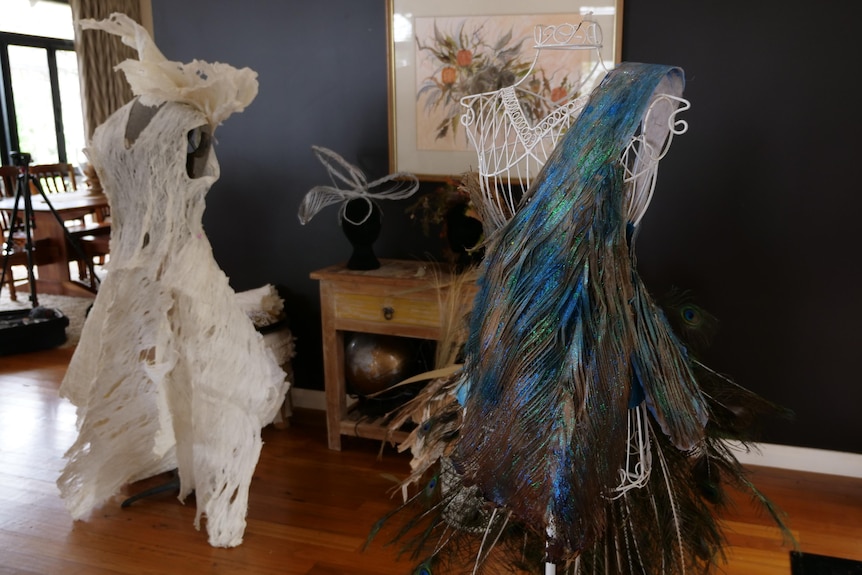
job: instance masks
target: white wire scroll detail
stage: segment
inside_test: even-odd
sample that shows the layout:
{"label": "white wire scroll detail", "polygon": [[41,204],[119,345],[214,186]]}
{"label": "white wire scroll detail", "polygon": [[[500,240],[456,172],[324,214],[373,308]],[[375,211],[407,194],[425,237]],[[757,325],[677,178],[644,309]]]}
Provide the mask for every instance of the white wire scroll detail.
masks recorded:
{"label": "white wire scroll detail", "polygon": [[653,196],[656,183],[659,163],[667,154],[674,136],[684,134],[688,128],[688,122],[677,117],[692,106],[686,99],[668,94],[658,94],[653,99],[641,125],[641,131],[624,151],[621,161],[625,168],[624,180],[629,191],[627,205],[628,220],[636,227],[644,216]]}
{"label": "white wire scroll detail", "polygon": [[[415,175],[404,172],[397,172],[380,178],[369,183],[361,170],[350,164],[334,151],[320,146],[312,146],[313,152],[326,169],[333,186],[316,186],[307,192],[299,206],[298,215],[301,224],[306,225],[323,207],[341,202],[338,214],[339,222],[343,219],[354,225],[361,225],[371,216],[373,201],[385,199],[394,200],[405,199],[413,195],[419,189],[419,182]],[[345,213],[347,202],[357,198],[365,200],[368,204],[368,212],[360,221],[354,221],[348,218]],[[348,187],[339,187],[340,182]]]}
{"label": "white wire scroll detail", "polygon": [[603,45],[603,39],[601,27],[594,21],[586,19],[577,24],[566,23],[554,26],[537,25],[534,31],[535,47],[551,49],[600,49]]}
{"label": "white wire scroll detail", "polygon": [[652,466],[652,457],[650,445],[649,428],[647,421],[648,414],[645,402],[641,402],[637,407],[628,410],[628,441],[624,463],[618,471],[620,481],[617,486],[613,488],[612,493],[606,497],[613,500],[623,496],[627,491],[643,487],[648,482]]}
{"label": "white wire scroll detail", "polygon": [[[477,152],[479,183],[484,202],[482,213],[486,236],[500,227],[514,214],[519,201],[559,140],[583,109],[588,98],[580,93],[588,91],[607,71],[600,52],[602,45],[602,32],[598,22],[586,19],[577,24],[564,24],[553,26],[538,26],[534,29],[535,55],[528,71],[515,84],[493,91],[467,96],[460,101],[464,110],[461,120],[470,143]],[[572,65],[571,74],[577,77],[576,88],[563,98],[553,101],[531,90],[526,81],[531,75],[543,50],[590,50],[596,53],[589,61],[589,69],[581,70],[579,65]],[[545,116],[531,122],[524,112],[522,102],[525,98],[540,99],[550,110]]]}

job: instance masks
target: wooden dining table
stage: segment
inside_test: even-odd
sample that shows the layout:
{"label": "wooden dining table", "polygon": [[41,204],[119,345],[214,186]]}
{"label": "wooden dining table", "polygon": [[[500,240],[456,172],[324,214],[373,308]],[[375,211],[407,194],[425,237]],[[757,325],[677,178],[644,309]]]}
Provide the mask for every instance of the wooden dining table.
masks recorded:
{"label": "wooden dining table", "polygon": [[[36,293],[93,297],[95,288],[73,278],[68,263],[78,258],[67,234],[66,221],[79,219],[109,205],[107,196],[103,193],[82,189],[71,192],[47,195],[48,202],[40,195],[31,195],[34,226],[32,230],[33,241],[41,240],[50,246],[48,258],[39,257],[36,266],[37,272]],[[0,210],[11,212],[14,207],[15,197],[0,199]],[[18,208],[19,215],[24,213],[24,199],[20,198]]]}

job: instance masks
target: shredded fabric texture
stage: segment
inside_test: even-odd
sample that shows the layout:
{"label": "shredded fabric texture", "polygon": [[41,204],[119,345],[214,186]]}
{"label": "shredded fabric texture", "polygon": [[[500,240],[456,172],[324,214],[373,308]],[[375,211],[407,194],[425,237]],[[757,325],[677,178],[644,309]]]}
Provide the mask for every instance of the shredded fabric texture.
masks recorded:
{"label": "shredded fabric texture", "polygon": [[138,51],[138,60],[124,60],[116,67],[123,71],[134,94],[139,97],[142,104],[152,107],[168,101],[187,103],[199,110],[205,115],[211,125],[217,126],[233,113],[242,111],[256,97],[258,90],[257,73],[248,68],[237,69],[227,64],[217,62],[211,63],[197,60],[187,63],[170,61],[163,55],[145,29],[125,14],[115,13],[106,20],[85,19],[80,22],[82,29],[100,30],[120,36],[122,43]]}
{"label": "shredded fabric texture", "polygon": [[222,105],[212,96],[201,110],[187,102],[165,101],[153,108],[134,99],[97,128],[86,153],[98,172],[111,206],[112,231],[109,270],[96,297],[59,392],[77,407],[79,437],[66,453],[67,463],[57,482],[64,502],[72,517],[78,520],[119,492],[123,485],[176,468],[180,481],[180,501],[194,491],[197,505],[196,528],[205,516],[209,543],[220,548],[240,545],[245,530],[249,484],[261,450],[260,429],[274,419],[289,386],[283,370],[242,307],[222,270],[218,267],[202,225],[206,194],[220,173],[212,146],[212,125],[224,114],[211,112],[231,108],[235,93],[231,88],[223,97],[229,103]]}
{"label": "shredded fabric texture", "polygon": [[235,299],[243,311],[249,316],[256,327],[260,328],[271,325],[284,318],[284,302],[273,285],[268,284],[263,286],[237,293]]}
{"label": "shredded fabric texture", "polygon": [[218,176],[218,166],[211,152],[205,175],[192,180],[186,173],[187,133],[206,122],[203,115],[184,104],[164,104],[128,149],[124,143],[128,116],[138,103],[132,102],[120,110],[96,131],[89,153],[99,172],[112,208],[112,262],[83,329],[81,338],[60,391],[78,407],[79,437],[67,454],[68,463],[58,483],[72,517],[80,518],[132,481],[178,467],[181,484],[180,500],[195,490],[198,522],[204,514],[212,546],[238,546],[244,532],[248,489],[261,447],[260,428],[271,421],[286,393],[286,376],[237,301],[227,279],[215,261],[201,223],[205,194]]}
{"label": "shredded fabric texture", "polygon": [[779,411],[777,407],[704,366],[698,359],[709,316],[682,296],[660,307],[639,279],[634,255],[637,230],[629,218],[623,154],[642,127],[642,121],[658,91],[669,85],[682,86],[682,70],[666,66],[624,63],[608,74],[545,165],[517,213],[497,233],[482,264],[464,351],[463,367],[431,381],[424,391],[392,416],[393,430],[410,419],[418,424],[403,445],[413,452],[412,472],[403,485],[417,484],[416,493],[373,527],[372,538],[387,529],[414,561],[414,574],[542,573],[547,563],[567,574],[606,573],[707,573],[721,557],[724,541],[717,517],[728,484],[749,491],[784,526],[779,513],[751,484],[724,439],[748,440],[755,415]]}

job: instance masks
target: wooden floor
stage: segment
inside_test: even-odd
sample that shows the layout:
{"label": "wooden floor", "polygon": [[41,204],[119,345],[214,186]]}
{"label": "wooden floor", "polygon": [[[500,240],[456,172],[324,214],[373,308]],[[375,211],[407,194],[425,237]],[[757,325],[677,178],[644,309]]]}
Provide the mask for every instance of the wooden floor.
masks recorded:
{"label": "wooden floor", "polygon": [[[54,483],[64,464],[63,453],[76,436],[74,407],[56,396],[71,350],[60,349],[0,358],[0,574],[123,574],[235,574],[380,575],[409,573],[408,563],[396,561],[394,550],[377,545],[362,550],[370,526],[394,504],[390,494],[394,476],[404,476],[409,461],[389,447],[378,460],[379,443],[346,437],[342,452],[328,451],[322,412],[296,412],[288,429],[266,428],[263,433],[265,443],[251,488],[245,543],[234,549],[218,549],[208,546],[205,533],[194,530],[194,496],[183,505],[170,493],[141,500],[126,509],[119,506],[126,497],[168,479],[163,476],[131,486],[84,521],[72,522],[61,501]],[[787,512],[802,551],[862,560],[862,481],[822,475],[753,468],[755,483]],[[717,572],[742,575],[790,574],[789,551],[768,519],[753,511],[745,498],[740,498],[735,510],[725,516],[729,539],[728,560]]]}

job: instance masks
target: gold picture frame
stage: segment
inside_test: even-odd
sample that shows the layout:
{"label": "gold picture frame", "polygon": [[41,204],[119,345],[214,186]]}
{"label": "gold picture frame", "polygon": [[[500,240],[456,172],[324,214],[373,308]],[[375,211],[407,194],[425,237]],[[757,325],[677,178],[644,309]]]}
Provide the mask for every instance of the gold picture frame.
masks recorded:
{"label": "gold picture frame", "polygon": [[[523,73],[535,55],[534,29],[539,25],[574,24],[586,17],[598,24],[602,39],[600,58],[608,68],[620,62],[622,38],[622,0],[600,0],[582,3],[578,0],[538,0],[530,3],[526,14],[523,0],[391,0],[387,0],[389,147],[390,172],[408,172],[425,181],[444,181],[475,168],[476,156],[459,126],[461,110],[460,97],[471,95],[466,89],[480,89]],[[556,70],[542,70],[541,80],[552,90],[554,83],[563,84],[568,80],[564,64],[561,59]]]}

